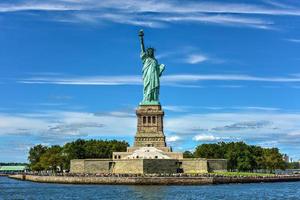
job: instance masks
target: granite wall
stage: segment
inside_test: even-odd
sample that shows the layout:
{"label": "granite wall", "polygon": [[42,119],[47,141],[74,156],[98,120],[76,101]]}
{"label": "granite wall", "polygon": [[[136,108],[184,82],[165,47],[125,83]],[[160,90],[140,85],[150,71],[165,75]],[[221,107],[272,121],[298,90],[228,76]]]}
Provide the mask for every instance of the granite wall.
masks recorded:
{"label": "granite wall", "polygon": [[143,160],[141,159],[134,159],[130,160],[115,160],[114,162],[113,173],[120,174],[143,174]]}
{"label": "granite wall", "polygon": [[71,160],[70,173],[104,173],[127,174],[141,174],[164,173],[202,173],[223,171],[227,171],[227,160],[223,159],[184,159],[122,159],[118,160],[104,159],[79,159]]}
{"label": "granite wall", "polygon": [[73,173],[110,173],[113,166],[113,164],[112,160],[108,159],[74,159],[76,160],[71,160],[70,172]]}
{"label": "granite wall", "polygon": [[178,167],[179,169],[178,160],[174,159],[144,159],[143,162],[143,170],[145,174],[164,173],[177,173]]}
{"label": "granite wall", "polygon": [[109,173],[111,170],[113,164],[112,160],[100,160],[100,163],[99,160],[94,160],[90,159],[92,160],[85,160],[85,172],[92,173]]}
{"label": "granite wall", "polygon": [[186,158],[181,160],[181,167],[183,171],[183,173],[206,173],[208,172],[208,168],[207,161],[206,159],[195,159],[191,158],[191,159]]}
{"label": "granite wall", "polygon": [[227,160],[225,159],[207,159],[208,169],[209,172],[227,171]]}
{"label": "granite wall", "polygon": [[83,159],[74,159],[70,161],[70,172],[73,173],[83,173],[84,171],[84,164],[85,160]]}

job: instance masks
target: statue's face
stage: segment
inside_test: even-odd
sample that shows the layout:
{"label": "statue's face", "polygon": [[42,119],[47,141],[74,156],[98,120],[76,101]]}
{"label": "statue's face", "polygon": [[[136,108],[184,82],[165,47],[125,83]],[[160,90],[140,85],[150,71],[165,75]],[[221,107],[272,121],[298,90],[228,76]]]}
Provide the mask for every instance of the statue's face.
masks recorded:
{"label": "statue's face", "polygon": [[154,57],[154,49],[152,48],[148,48],[147,51],[147,55],[150,57]]}

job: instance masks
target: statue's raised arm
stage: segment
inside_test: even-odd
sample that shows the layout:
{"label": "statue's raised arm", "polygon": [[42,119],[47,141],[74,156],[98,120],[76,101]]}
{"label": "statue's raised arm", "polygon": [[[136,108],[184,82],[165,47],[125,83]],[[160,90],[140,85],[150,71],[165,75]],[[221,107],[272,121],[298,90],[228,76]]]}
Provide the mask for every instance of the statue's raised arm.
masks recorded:
{"label": "statue's raised arm", "polygon": [[139,31],[140,42],[141,44],[141,52],[144,53],[145,53],[144,38],[144,33],[142,29]]}

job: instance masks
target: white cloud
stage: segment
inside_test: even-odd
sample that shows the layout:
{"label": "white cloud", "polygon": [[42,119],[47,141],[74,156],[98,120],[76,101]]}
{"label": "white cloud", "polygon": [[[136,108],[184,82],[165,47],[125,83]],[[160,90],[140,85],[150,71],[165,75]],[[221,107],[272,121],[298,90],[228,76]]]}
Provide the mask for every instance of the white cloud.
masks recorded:
{"label": "white cloud", "polygon": [[256,121],[258,120],[254,121],[248,121],[236,122],[232,124],[229,124],[225,126],[217,127],[211,129],[211,130],[216,131],[239,131],[255,129],[270,128],[270,127],[273,128],[275,127],[271,125],[273,125],[272,122],[265,120]]}
{"label": "white cloud", "polygon": [[296,43],[300,43],[300,39],[286,39],[287,41]]}
{"label": "white cloud", "polygon": [[35,77],[27,79],[20,80],[17,82],[21,83],[34,84],[51,84],[72,85],[121,85],[137,85],[141,84],[142,81],[140,76],[91,76],[63,77],[54,77],[52,76],[48,77],[44,76],[46,77]]}
{"label": "white cloud", "polygon": [[198,48],[193,46],[185,46],[175,49],[166,50],[162,53],[157,55],[157,59],[168,57],[176,58],[171,61],[173,61],[183,63],[195,64],[200,63],[205,61],[209,61],[215,63],[220,63],[224,62],[223,60],[215,58],[208,57],[208,56],[203,54],[199,52]]}
{"label": "white cloud", "polygon": [[233,15],[224,14],[212,15],[203,14],[197,15],[193,14],[195,15],[187,16],[186,15],[180,16],[167,16],[160,20],[162,20],[166,22],[178,22],[209,23],[222,25],[231,26],[238,26],[243,27],[243,26],[261,29],[271,29],[271,25],[275,24],[274,23],[274,22],[257,18],[250,17],[252,18],[246,17],[237,17]]}
{"label": "white cloud", "polygon": [[244,107],[233,107],[234,109],[247,110],[254,110],[269,111],[276,111],[280,110],[279,108],[271,107],[254,106],[246,106]]}
{"label": "white cloud", "polygon": [[266,141],[258,143],[258,145],[263,147],[266,148],[274,148],[278,147],[278,141],[274,140],[269,140],[271,141]]}
{"label": "white cloud", "polygon": [[[201,134],[212,135],[218,134],[218,137],[235,138],[241,138],[245,140],[264,140],[264,141],[276,138],[279,140],[288,139],[290,142],[294,140],[300,141],[300,137],[291,139],[293,138],[288,137],[288,133],[300,131],[299,119],[300,121],[300,114],[286,113],[280,113],[275,111],[269,112],[256,112],[237,112],[197,114],[187,114],[165,119],[165,127],[168,132],[173,133],[178,133],[177,136],[188,137],[193,137],[201,132]],[[224,128],[226,127],[233,127],[234,124],[234,128]]]}
{"label": "white cloud", "polygon": [[[140,75],[131,75],[126,76],[78,76],[74,77],[58,76],[46,76],[27,78],[17,80],[18,83],[31,84],[47,84],[70,85],[108,85],[112,86],[117,85],[138,85],[142,84],[142,80]],[[162,76],[162,85],[181,86],[186,86],[187,84],[196,83],[202,81],[236,81],[259,82],[265,82],[282,83],[293,82],[297,83],[300,82],[300,77],[289,77],[291,76],[283,77],[262,77],[244,74],[203,74],[199,75],[195,74],[176,74],[172,75],[166,75]]]}
{"label": "white cloud", "polygon": [[189,108],[188,106],[180,106],[166,105],[165,107],[164,105],[164,110],[166,110],[174,112],[187,112]]}
{"label": "white cloud", "polygon": [[24,130],[31,129],[29,130],[36,129],[42,129],[48,126],[48,122],[47,124],[45,121],[38,118],[33,119],[25,117],[15,116],[7,114],[4,114],[0,115],[0,134],[6,134],[14,132],[17,130]]}
{"label": "white cloud", "polygon": [[287,134],[290,136],[300,137],[300,130],[295,130],[297,131],[292,131],[289,133]]}
{"label": "white cloud", "polygon": [[268,4],[272,5],[276,7],[282,8],[286,8],[295,9],[295,7],[291,5],[286,4],[279,2],[271,0],[264,0],[264,2],[266,2]]}
{"label": "white cloud", "polygon": [[0,4],[0,12],[10,12],[29,11],[35,11],[33,10],[40,11],[71,11],[80,10],[83,8],[80,6],[73,5],[58,3],[36,3],[30,2],[32,3],[20,4]]}
{"label": "white cloud", "polygon": [[276,5],[272,7],[262,5],[254,4],[230,3],[218,2],[202,1],[200,2],[188,1],[183,4],[177,1],[165,1],[149,0],[141,1],[137,0],[117,1],[106,0],[98,1],[97,0],[71,1],[60,0],[54,1],[49,1],[45,0],[43,4],[39,3],[35,1],[29,1],[25,3],[13,4],[0,4],[0,11],[5,12],[11,12],[29,10],[64,10],[69,9],[74,10],[78,9],[82,10],[103,9],[115,9],[126,13],[132,12],[141,13],[146,12],[169,13],[180,13],[184,14],[193,13],[216,13],[247,14],[251,14],[258,15],[256,14],[267,15],[300,15],[298,8],[296,7],[289,6],[282,10],[284,4],[279,5],[281,6]]}
{"label": "white cloud", "polygon": [[191,54],[193,55],[189,55],[186,59],[186,62],[190,64],[196,64],[206,61],[208,58],[206,56],[199,54]]}
{"label": "white cloud", "polygon": [[292,6],[281,3],[275,3],[266,5],[262,4],[249,4],[221,2],[201,1],[186,1],[184,4],[179,1],[170,1],[146,0],[142,1],[136,0],[119,1],[111,0],[86,0],[82,1],[72,0],[46,0],[42,2],[29,0],[24,3],[12,3],[0,4],[0,12],[41,11],[51,12],[60,18],[56,17],[59,21],[70,22],[85,22],[96,23],[105,21],[110,22],[135,25],[139,26],[158,27],[162,27],[170,23],[210,23],[222,25],[237,26],[242,26],[266,29],[272,28],[274,22],[264,19],[264,15],[279,15],[300,16],[300,9],[296,6]]}
{"label": "white cloud", "polygon": [[201,75],[193,74],[195,75],[187,74],[179,74],[177,75],[172,75],[164,76],[164,80],[170,82],[174,81],[178,82],[189,81],[214,81],[212,80],[219,81],[248,81],[267,82],[300,82],[300,78],[298,77],[261,77],[243,74],[205,74]]}
{"label": "white cloud", "polygon": [[77,138],[83,136],[97,136],[122,135],[126,136],[134,134],[135,130],[135,120],[134,115],[126,115],[119,112],[116,114],[114,112],[100,115],[92,113],[84,112],[54,111],[47,111],[39,113],[20,113],[14,114],[0,113],[0,135],[29,135],[38,138],[42,138],[46,142],[49,140],[57,140],[58,137],[63,140],[67,138],[73,137]]}
{"label": "white cloud", "polygon": [[166,138],[166,141],[169,142],[175,142],[182,139],[181,138],[181,137],[174,135],[175,136],[170,136]]}
{"label": "white cloud", "polygon": [[197,135],[193,137],[193,140],[198,141],[214,141],[219,140],[222,138],[211,135],[208,135],[202,134],[201,135]]}

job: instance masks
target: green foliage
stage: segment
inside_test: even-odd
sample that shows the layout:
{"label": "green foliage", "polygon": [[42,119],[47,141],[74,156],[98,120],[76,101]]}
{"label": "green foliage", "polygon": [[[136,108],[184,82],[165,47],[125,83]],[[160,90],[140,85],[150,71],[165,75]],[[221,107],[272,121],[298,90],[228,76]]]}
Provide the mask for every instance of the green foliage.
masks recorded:
{"label": "green foliage", "polygon": [[300,163],[298,162],[292,162],[290,163],[286,163],[286,168],[289,169],[300,169]]}
{"label": "green foliage", "polygon": [[54,145],[47,149],[47,151],[43,154],[41,155],[39,164],[40,164],[42,168],[47,170],[51,170],[54,172],[56,172],[58,167],[60,167],[60,169],[62,169],[63,163],[62,147],[58,146],[59,145]]}
{"label": "green foliage", "polygon": [[26,166],[29,164],[27,163],[15,163],[11,162],[7,163],[0,162],[0,166]]}
{"label": "green foliage", "polygon": [[222,142],[215,144],[205,144],[199,145],[194,153],[195,157],[210,158],[222,158],[228,160],[228,170],[233,171],[237,170],[238,171],[252,171],[262,169],[266,169],[272,172],[276,169],[284,169],[286,166],[282,158],[282,155],[277,148],[271,148],[271,149],[259,147],[259,146],[248,145],[243,142],[231,142],[227,143]]}
{"label": "green foliage", "polygon": [[204,144],[197,147],[195,153],[194,152],[195,157],[210,158],[220,158],[224,157],[224,152],[219,144]]}
{"label": "green foliage", "polygon": [[263,154],[267,169],[273,171],[276,169],[285,169],[286,166],[284,160],[283,162],[282,156],[277,148],[272,148],[270,149],[264,149],[264,154]]}
{"label": "green foliage", "polygon": [[185,151],[184,153],[183,151],[183,157],[186,158],[194,158],[194,157],[193,153],[189,151]]}
{"label": "green foliage", "polygon": [[53,145],[55,146],[47,147],[40,145],[36,145],[30,149],[28,159],[30,162],[31,169],[34,171],[48,170],[52,170],[54,172],[65,169],[68,170],[70,166],[70,160],[74,159],[97,158],[112,158],[112,152],[117,151],[121,152],[127,150],[125,149],[129,146],[127,142],[123,141],[111,140],[109,141],[105,140],[85,140],[79,139],[72,142],[67,143],[63,146]]}
{"label": "green foliage", "polygon": [[123,141],[111,140],[109,141],[105,140],[85,140],[79,139],[75,141],[68,143],[63,146],[63,154],[65,158],[64,167],[65,169],[69,169],[70,160],[75,159],[96,158],[111,158],[112,156],[112,152],[117,151],[119,152],[126,151],[126,148],[129,146],[127,142]]}
{"label": "green foliage", "polygon": [[29,154],[28,159],[30,163],[30,168],[35,171],[39,171],[43,170],[43,168],[41,164],[39,162],[42,155],[47,151],[47,147],[40,144],[33,147],[29,150]]}

